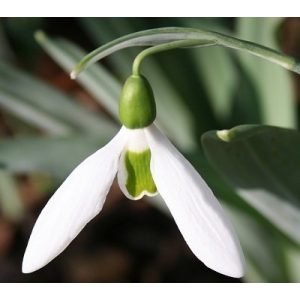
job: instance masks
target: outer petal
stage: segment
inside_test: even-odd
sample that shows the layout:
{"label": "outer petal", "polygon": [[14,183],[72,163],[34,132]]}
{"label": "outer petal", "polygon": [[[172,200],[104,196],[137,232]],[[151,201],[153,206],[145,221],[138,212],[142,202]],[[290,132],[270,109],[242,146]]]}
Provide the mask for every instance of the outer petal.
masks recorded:
{"label": "outer petal", "polygon": [[118,166],[118,162],[120,154],[126,141],[126,133],[125,128],[122,128],[112,141],[86,159],[78,166],[73,171],[50,199],[37,220],[28,243],[23,261],[22,272],[27,273],[35,271],[44,266],[62,252],[78,234],[88,222],[98,214],[101,210],[108,192],[116,174]]}
{"label": "outer petal", "polygon": [[193,167],[178,151],[160,131],[153,125],[145,129],[151,152],[151,172],[158,190],[164,200],[169,208],[181,232],[187,243],[195,255],[208,267],[223,274],[234,277],[239,277],[243,276],[244,270],[244,259],[240,245],[219,203],[210,189]]}

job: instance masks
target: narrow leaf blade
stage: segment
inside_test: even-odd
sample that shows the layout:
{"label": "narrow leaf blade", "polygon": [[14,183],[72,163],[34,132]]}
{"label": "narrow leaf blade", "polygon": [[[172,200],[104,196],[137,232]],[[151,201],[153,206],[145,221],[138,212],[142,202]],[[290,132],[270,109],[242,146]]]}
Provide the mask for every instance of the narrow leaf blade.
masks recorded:
{"label": "narrow leaf blade", "polygon": [[300,148],[300,135],[297,131],[271,126],[245,125],[236,127],[230,130],[217,132],[213,131],[206,133],[202,136],[202,143],[207,157],[210,162],[227,180],[234,188],[238,194],[289,237],[299,243],[300,241],[300,233],[298,229],[300,225],[300,202],[299,198],[300,192],[299,180],[300,176],[300,158],[299,154]]}

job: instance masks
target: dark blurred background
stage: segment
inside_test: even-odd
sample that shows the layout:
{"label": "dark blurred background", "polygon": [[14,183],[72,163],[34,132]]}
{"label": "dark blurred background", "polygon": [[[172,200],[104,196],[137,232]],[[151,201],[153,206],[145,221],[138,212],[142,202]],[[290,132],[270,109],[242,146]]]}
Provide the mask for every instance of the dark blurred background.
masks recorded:
{"label": "dark blurred background", "polygon": [[[205,267],[189,250],[173,220],[159,203],[160,199],[152,200],[129,201],[120,191],[118,185],[114,184],[102,212],[88,225],[62,254],[47,266],[37,272],[25,275],[21,273],[22,257],[34,223],[46,202],[71,169],[85,157],[107,142],[117,130],[118,123],[111,106],[113,97],[117,103],[120,85],[129,74],[133,59],[140,49],[128,49],[103,60],[95,76],[88,73],[87,78],[78,83],[69,79],[67,70],[83,56],[82,48],[86,53],[115,38],[135,31],[164,26],[180,26],[205,28],[226,33],[270,46],[295,57],[300,57],[300,18],[253,19],[233,18],[21,18],[1,18],[0,24],[0,282],[241,282],[238,280],[223,276]],[[298,128],[300,77],[275,67],[275,71],[269,71],[263,74],[264,66],[255,57],[251,66],[231,50],[184,49],[167,52],[145,61],[145,72],[153,86],[160,108],[162,123],[169,137],[190,159],[204,177],[221,179],[209,165],[203,156],[200,141],[201,134],[210,129],[221,129],[247,123],[261,123]],[[287,261],[285,247],[291,245],[299,262],[298,246],[291,243],[257,212],[247,207],[247,218],[252,222],[243,224],[248,231],[252,230],[246,242],[241,241],[247,260],[247,276],[240,281],[257,282],[299,281],[300,274],[292,268],[298,264]],[[273,112],[265,99],[277,101],[279,97],[277,111]],[[259,238],[262,227],[264,231],[261,240],[249,244],[250,237]],[[230,206],[235,200],[229,196],[224,202]],[[34,37],[39,29],[47,35],[45,40],[40,32]],[[262,241],[268,242],[268,247],[262,249]],[[282,83],[278,91],[277,79]]]}

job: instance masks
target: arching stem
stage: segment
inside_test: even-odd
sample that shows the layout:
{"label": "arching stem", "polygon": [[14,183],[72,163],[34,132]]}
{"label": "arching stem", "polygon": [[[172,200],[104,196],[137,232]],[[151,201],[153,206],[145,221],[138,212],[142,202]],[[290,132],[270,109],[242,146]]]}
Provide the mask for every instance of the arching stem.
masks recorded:
{"label": "arching stem", "polygon": [[140,67],[143,60],[147,57],[154,54],[161,52],[178,48],[191,47],[195,46],[200,47],[211,46],[216,44],[216,42],[215,41],[199,40],[178,40],[180,41],[176,41],[162,44],[148,48],[140,52],[136,57],[133,63],[132,70],[132,74],[135,75],[140,75]]}

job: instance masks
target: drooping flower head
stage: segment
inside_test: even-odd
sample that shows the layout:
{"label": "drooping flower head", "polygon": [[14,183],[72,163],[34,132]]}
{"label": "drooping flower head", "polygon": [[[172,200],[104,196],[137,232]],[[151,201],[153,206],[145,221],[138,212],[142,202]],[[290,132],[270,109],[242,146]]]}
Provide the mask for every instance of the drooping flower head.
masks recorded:
{"label": "drooping flower head", "polygon": [[151,197],[159,193],[166,203],[174,219],[186,242],[194,254],[208,267],[223,274],[234,277],[242,277],[244,272],[244,259],[239,243],[233,230],[219,203],[211,190],[194,168],[155,125],[156,109],[153,93],[149,83],[142,75],[132,75],[126,81],[121,96],[119,109],[120,119],[123,125],[121,129],[109,143],[79,164],[67,178],[50,199],[37,220],[28,243],[23,262],[23,272],[27,273],[35,271],[43,267],[63,251],[79,233],[89,221],[95,217],[101,210],[109,190],[115,177],[117,178],[120,188],[127,198],[135,200],[139,199],[146,195]]}

